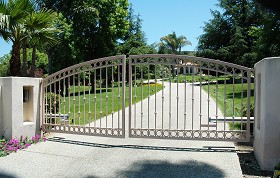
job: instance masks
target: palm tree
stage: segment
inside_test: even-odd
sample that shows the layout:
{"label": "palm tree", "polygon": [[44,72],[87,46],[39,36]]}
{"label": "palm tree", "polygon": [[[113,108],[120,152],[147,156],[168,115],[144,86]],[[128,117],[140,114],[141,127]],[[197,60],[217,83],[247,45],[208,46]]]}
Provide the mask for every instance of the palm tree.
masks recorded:
{"label": "palm tree", "polygon": [[[181,52],[181,48],[186,45],[191,45],[191,42],[187,40],[187,38],[186,37],[182,35],[178,37],[177,36],[175,32],[171,33],[173,34],[169,34],[166,36],[164,36],[160,39],[161,41],[159,45],[161,50],[162,49],[166,48],[169,49],[174,54],[176,54],[178,49],[179,49],[179,55]],[[174,79],[175,75],[174,64],[173,66],[172,64],[172,76]]]}
{"label": "palm tree", "polygon": [[160,39],[161,43],[160,41],[160,46],[165,47],[169,49],[170,49],[173,54],[176,54],[178,49],[179,49],[179,55],[181,52],[181,48],[184,46],[188,45],[192,45],[190,41],[188,41],[186,37],[182,35],[178,37],[177,36],[175,32],[171,33],[173,34],[169,34],[166,36],[164,36]]}
{"label": "palm tree", "polygon": [[[9,0],[6,4],[4,0],[0,0],[0,35],[6,42],[12,41],[13,44],[12,49],[12,56],[10,60],[10,76],[27,76],[26,53],[26,48],[28,45],[32,47],[33,51],[32,53],[32,57],[31,76],[34,76],[35,65],[36,55],[36,48],[40,45],[42,46],[48,44],[50,47],[58,42],[55,37],[55,33],[59,32],[54,28],[52,28],[51,24],[54,17],[54,13],[50,10],[45,10],[43,9],[38,11],[35,1],[31,0]],[[21,69],[20,50],[21,46],[23,49],[23,69],[21,74]]]}
{"label": "palm tree", "polygon": [[181,54],[181,48],[187,45],[192,45],[190,41],[188,41],[186,37],[182,35],[178,37],[177,40],[179,50],[179,54]]}
{"label": "palm tree", "polygon": [[29,0],[10,0],[6,3],[4,0],[0,0],[0,37],[2,37],[5,41],[10,42],[10,41],[13,43],[12,48],[12,55],[10,61],[10,75],[13,76],[21,76],[21,69],[20,52],[21,42],[26,36],[24,32],[24,28],[23,23],[25,16],[26,18],[27,10],[30,9],[31,5]]}
{"label": "palm tree", "polygon": [[29,44],[32,48],[32,61],[31,65],[30,76],[34,76],[35,67],[36,59],[36,50],[38,46],[43,46],[48,47],[56,45],[59,41],[55,35],[60,31],[57,29],[52,27],[52,22],[55,17],[55,14],[50,10],[46,10],[42,9],[41,11],[35,12],[35,11],[28,14],[25,21],[25,26],[27,30],[28,36]]}

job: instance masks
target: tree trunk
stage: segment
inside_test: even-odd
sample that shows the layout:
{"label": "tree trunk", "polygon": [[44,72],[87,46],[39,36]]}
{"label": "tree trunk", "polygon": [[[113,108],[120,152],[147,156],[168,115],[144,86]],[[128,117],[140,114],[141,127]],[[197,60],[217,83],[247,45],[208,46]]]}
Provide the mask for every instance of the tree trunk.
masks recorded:
{"label": "tree trunk", "polygon": [[53,52],[52,54],[51,49],[52,48],[48,49],[47,53],[48,59],[48,73],[49,75],[52,74],[52,58]]}
{"label": "tree trunk", "polygon": [[27,51],[25,43],[23,43],[23,59],[22,72],[22,76],[25,77],[27,76]]}
{"label": "tree trunk", "polygon": [[21,76],[21,69],[20,52],[20,43],[18,42],[14,42],[12,48],[12,56],[10,60],[10,75],[13,76]]}
{"label": "tree trunk", "polygon": [[35,77],[35,73],[33,72],[35,72],[36,64],[36,47],[33,47],[32,50],[32,59],[31,68],[30,75],[31,77]]}

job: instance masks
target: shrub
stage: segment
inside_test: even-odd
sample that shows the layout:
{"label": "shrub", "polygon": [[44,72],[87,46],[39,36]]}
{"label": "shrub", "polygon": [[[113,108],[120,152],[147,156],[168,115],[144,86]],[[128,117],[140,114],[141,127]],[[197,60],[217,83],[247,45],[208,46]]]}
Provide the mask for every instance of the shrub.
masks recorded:
{"label": "shrub", "polygon": [[[230,130],[246,130],[246,123],[234,123],[234,125],[231,123],[229,123],[229,126]],[[239,112],[242,117],[247,117],[247,107],[242,107],[241,109],[235,108],[237,111],[238,112]],[[254,105],[250,105],[250,117],[254,117]],[[253,131],[253,123],[250,123],[250,130],[252,134]]]}
{"label": "shrub", "polygon": [[273,168],[276,170],[280,170],[280,162]]}
{"label": "shrub", "polygon": [[[244,105],[241,109],[235,108],[240,114],[242,117],[246,117],[247,115],[247,107],[244,107]],[[250,117],[254,117],[254,105],[251,104],[250,107]]]}

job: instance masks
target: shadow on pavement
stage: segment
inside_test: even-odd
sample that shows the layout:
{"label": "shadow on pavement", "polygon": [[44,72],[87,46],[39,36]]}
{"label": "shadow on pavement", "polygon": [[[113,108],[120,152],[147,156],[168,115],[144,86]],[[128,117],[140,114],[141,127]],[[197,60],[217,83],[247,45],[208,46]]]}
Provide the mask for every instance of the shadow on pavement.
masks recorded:
{"label": "shadow on pavement", "polygon": [[94,143],[71,140],[68,140],[64,138],[60,137],[53,137],[47,139],[48,141],[64,143],[78,145],[93,147],[108,148],[120,148],[139,149],[155,150],[172,151],[177,151],[196,152],[226,152],[231,153],[236,152],[235,147],[217,147],[205,146],[202,148],[191,148],[173,147],[169,147],[155,146],[135,145],[120,145],[106,144]]}
{"label": "shadow on pavement", "polygon": [[0,172],[0,178],[18,178],[12,175],[10,175],[3,173]]}
{"label": "shadow on pavement", "polygon": [[205,177],[210,178],[214,178],[225,177],[225,175],[222,170],[218,168],[208,164],[202,162],[194,161],[187,161],[180,163],[172,163],[164,161],[149,161],[151,160],[132,164],[129,168],[129,170],[124,170],[118,173],[118,177],[131,178],[145,178],[149,177],[154,178],[169,178],[173,177],[180,178],[187,178],[185,177],[192,178]]}

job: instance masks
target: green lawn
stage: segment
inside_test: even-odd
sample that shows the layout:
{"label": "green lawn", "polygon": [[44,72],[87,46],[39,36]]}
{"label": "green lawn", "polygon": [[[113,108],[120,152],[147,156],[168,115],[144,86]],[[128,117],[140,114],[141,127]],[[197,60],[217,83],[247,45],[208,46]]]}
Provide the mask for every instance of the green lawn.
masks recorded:
{"label": "green lawn", "polygon": [[[233,116],[239,117],[243,115],[241,110],[242,106],[247,108],[247,87],[248,87],[247,83],[244,83],[242,89],[242,84],[225,84],[227,85],[222,84],[218,84],[217,90],[216,88],[216,84],[210,84],[209,87],[209,93],[212,98],[216,103],[216,90],[218,91],[217,95],[218,101],[218,105],[220,109],[223,114],[225,113],[226,116]],[[254,103],[254,85],[255,84],[251,83],[251,91],[250,104],[253,105]],[[203,85],[203,89],[208,93],[208,85]],[[226,103],[224,106],[224,101],[226,101]]]}
{"label": "green lawn", "polygon": [[[75,86],[70,88],[70,97],[65,96],[65,102],[64,102],[64,97],[60,96],[61,101],[59,113],[63,113],[68,114],[69,110],[69,100],[70,102],[70,119],[73,119],[74,124],[79,124],[81,125],[86,124],[107,115],[111,115],[112,112],[116,112],[122,108],[122,88],[118,89],[117,87],[107,89],[107,93],[105,88],[102,88],[100,94],[100,88],[96,88],[96,90],[91,90],[89,95],[90,87],[86,86],[85,87],[81,86],[82,87]],[[146,98],[150,95],[152,95],[156,92],[162,90],[162,85],[158,84],[157,85],[151,84],[150,87],[146,85],[134,87],[132,89],[132,102],[136,103]],[[126,97],[125,105],[128,106],[129,102],[129,89],[130,88],[126,87]],[[96,102],[93,101],[96,96]],[[136,89],[136,98],[134,98],[135,94]],[[118,95],[120,96],[118,99]]]}

